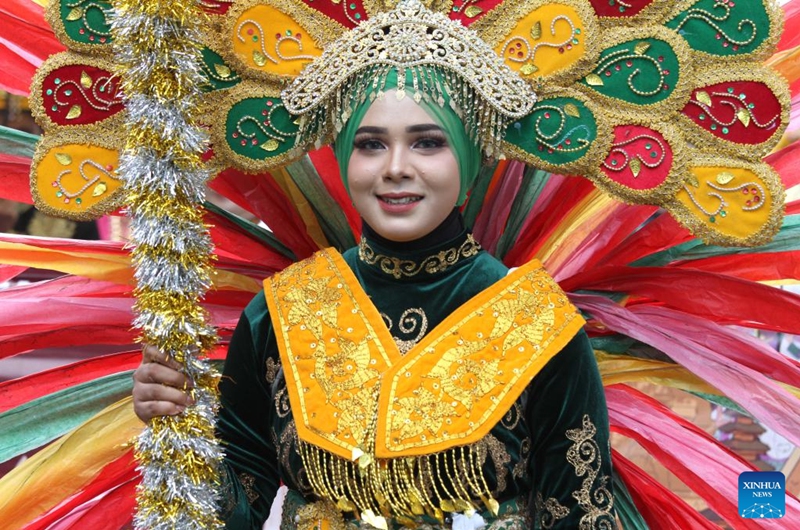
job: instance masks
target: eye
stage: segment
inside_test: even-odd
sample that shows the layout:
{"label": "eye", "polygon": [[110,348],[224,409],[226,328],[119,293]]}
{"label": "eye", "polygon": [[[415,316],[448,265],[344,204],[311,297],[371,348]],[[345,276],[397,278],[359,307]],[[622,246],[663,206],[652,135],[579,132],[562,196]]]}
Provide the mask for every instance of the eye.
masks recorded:
{"label": "eye", "polygon": [[441,137],[434,135],[431,136],[426,136],[419,139],[414,143],[414,147],[422,149],[435,149],[447,146],[447,141],[443,136]]}
{"label": "eye", "polygon": [[374,150],[379,150],[384,148],[384,144],[379,139],[372,137],[363,137],[361,138],[357,137],[354,141],[354,148],[358,150],[363,150],[367,151]]}

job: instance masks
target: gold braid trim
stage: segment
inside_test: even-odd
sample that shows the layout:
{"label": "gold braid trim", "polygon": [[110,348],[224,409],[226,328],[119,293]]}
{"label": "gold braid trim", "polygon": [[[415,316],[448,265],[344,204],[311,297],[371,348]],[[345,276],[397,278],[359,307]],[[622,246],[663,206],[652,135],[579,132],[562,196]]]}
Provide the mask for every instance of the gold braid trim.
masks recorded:
{"label": "gold braid trim", "polygon": [[453,266],[463,258],[467,258],[477,255],[482,248],[470,233],[467,238],[458,248],[449,248],[427,257],[419,262],[412,260],[404,260],[396,257],[377,254],[363,237],[360,239],[358,255],[360,260],[369,265],[378,265],[381,271],[392,276],[397,279],[404,277],[413,277],[423,272],[430,274],[442,272]]}

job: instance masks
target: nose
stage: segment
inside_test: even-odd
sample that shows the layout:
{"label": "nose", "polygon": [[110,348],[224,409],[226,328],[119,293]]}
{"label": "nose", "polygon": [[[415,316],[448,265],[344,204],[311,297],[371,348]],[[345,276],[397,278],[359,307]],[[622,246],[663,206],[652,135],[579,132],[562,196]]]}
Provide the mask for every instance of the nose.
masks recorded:
{"label": "nose", "polygon": [[411,169],[410,153],[402,147],[398,146],[394,146],[389,149],[388,153],[387,166],[384,173],[386,179],[400,179],[411,178],[413,173]]}

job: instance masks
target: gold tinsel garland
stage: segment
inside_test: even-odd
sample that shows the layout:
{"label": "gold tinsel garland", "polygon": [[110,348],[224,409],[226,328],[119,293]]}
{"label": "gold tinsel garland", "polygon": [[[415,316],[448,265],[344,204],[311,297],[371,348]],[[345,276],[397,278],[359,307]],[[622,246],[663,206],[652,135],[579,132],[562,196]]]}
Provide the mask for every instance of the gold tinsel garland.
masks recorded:
{"label": "gold tinsel garland", "polygon": [[223,527],[217,515],[218,468],[222,454],[214,435],[218,375],[201,357],[216,343],[216,336],[200,303],[211,283],[211,241],[201,213],[209,172],[200,159],[207,145],[205,134],[194,119],[202,81],[199,40],[203,15],[194,0],[122,0],[113,2],[115,12],[113,24],[116,69],[124,91],[128,112],[126,145],[120,160],[120,175],[126,183],[126,202],[132,221],[132,252],[137,282],[134,325],[142,330],[141,341],[154,345],[182,364],[185,372],[194,382],[193,397],[197,403],[178,416],[154,419],[136,443],[136,455],[143,478],[137,494],[138,508],[134,522],[137,529],[206,529]]}

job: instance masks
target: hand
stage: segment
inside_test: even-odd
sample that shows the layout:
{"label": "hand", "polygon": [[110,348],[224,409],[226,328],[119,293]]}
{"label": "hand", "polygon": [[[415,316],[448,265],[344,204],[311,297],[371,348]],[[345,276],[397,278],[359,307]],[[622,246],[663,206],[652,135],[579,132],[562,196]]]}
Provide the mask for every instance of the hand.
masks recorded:
{"label": "hand", "polygon": [[192,381],[180,371],[181,365],[173,359],[167,359],[166,355],[155,347],[150,345],[145,345],[142,352],[143,356],[142,362],[133,375],[134,384],[132,393],[135,413],[142,421],[147,422],[156,416],[168,416],[180,414],[187,407],[194,403],[189,393],[193,387]]}

